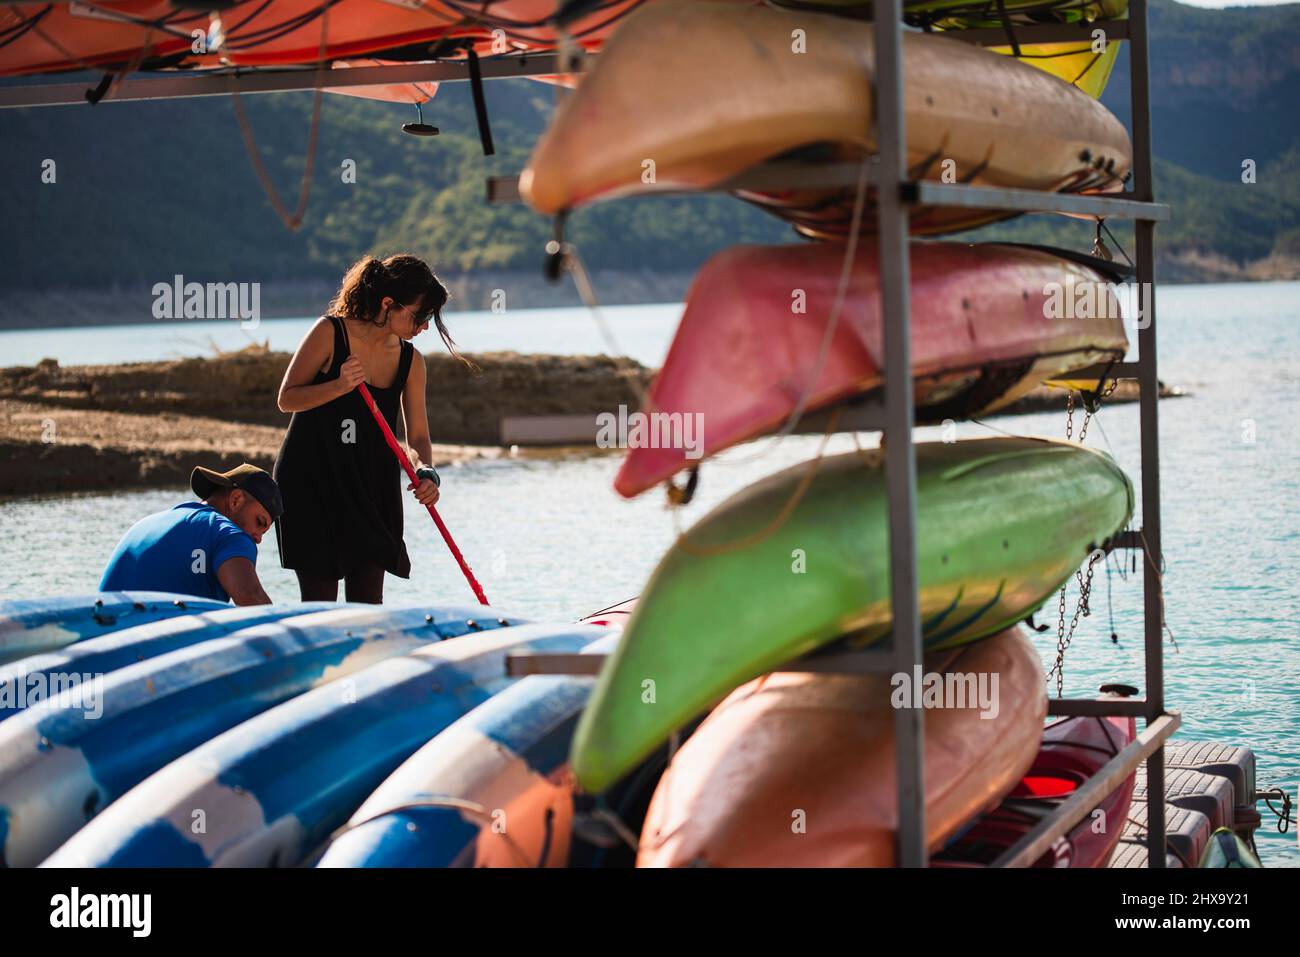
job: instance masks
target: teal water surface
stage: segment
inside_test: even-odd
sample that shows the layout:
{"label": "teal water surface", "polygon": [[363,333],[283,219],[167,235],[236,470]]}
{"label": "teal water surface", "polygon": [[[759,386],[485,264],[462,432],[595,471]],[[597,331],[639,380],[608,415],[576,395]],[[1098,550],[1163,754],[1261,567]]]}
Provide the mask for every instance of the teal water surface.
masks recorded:
{"label": "teal water surface", "polygon": [[[1300,770],[1300,582],[1295,558],[1300,528],[1300,283],[1164,287],[1159,300],[1161,378],[1193,393],[1161,404],[1161,449],[1167,620],[1172,639],[1166,642],[1166,701],[1183,713],[1182,737],[1250,745],[1258,755],[1260,785],[1280,785],[1295,797]],[[574,618],[636,594],[675,534],[675,521],[688,526],[714,504],[763,475],[813,456],[820,440],[814,436],[753,442],[704,467],[698,498],[678,516],[669,513],[658,491],[624,502],[610,488],[619,460],[615,454],[575,454],[552,460],[501,459],[447,469],[440,511],[495,605],[521,615],[550,620]],[[94,590],[104,562],[124,528],[137,518],[188,497],[183,489],[14,499],[0,504],[0,597],[29,597]],[[1120,574],[1117,562],[1097,574],[1091,616],[1082,620],[1065,660],[1065,694],[1089,695],[1104,681],[1143,685],[1140,574]],[[425,512],[408,506],[406,538],[415,568],[411,580],[388,579],[387,600],[469,600],[473,597]],[[1136,405],[1106,407],[1088,429],[1088,443],[1111,450],[1136,483],[1141,482]],[[631,308],[618,317],[643,361],[656,365],[666,348],[679,308],[654,307],[643,314]],[[988,435],[994,430],[1063,437],[1063,411],[959,425],[958,436]],[[1267,815],[1258,839],[1266,865],[1290,867],[1300,863],[1295,834],[1280,835]],[[274,600],[297,598],[292,575],[279,567],[273,534],[262,545],[259,569]],[[1036,641],[1048,667],[1056,654],[1055,602],[1037,617],[1052,627]],[[557,333],[547,344],[550,351],[596,351],[585,337],[574,346]],[[575,329],[588,319],[578,310],[564,314],[555,329]],[[835,436],[828,452],[851,449],[854,436]],[[79,336],[123,335],[121,330],[78,330]],[[541,325],[517,316],[531,337]],[[917,438],[939,437],[929,428]]]}

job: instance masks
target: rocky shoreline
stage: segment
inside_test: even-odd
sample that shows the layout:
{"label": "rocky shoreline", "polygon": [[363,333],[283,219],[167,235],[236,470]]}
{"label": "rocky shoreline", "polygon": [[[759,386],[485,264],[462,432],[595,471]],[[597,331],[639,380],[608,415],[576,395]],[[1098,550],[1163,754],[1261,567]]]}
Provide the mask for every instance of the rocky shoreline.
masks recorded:
{"label": "rocky shoreline", "polygon": [[[225,469],[246,461],[271,468],[289,417],[277,410],[274,397],[290,356],[254,348],[218,357],[117,365],[61,367],[51,359],[32,367],[0,368],[0,496],[185,485],[195,463]],[[507,416],[583,415],[624,406],[636,409],[638,388],[648,385],[654,373],[632,360],[595,356],[564,356],[491,353],[473,357],[483,370],[473,374],[447,355],[428,355],[428,406],[437,465],[507,455],[551,455],[556,450],[505,448],[500,443],[501,419]],[[1060,391],[1039,389],[1000,414],[1013,414],[1061,408]],[[1136,383],[1123,383],[1110,402],[1135,401]],[[1162,388],[1162,397],[1180,393]]]}

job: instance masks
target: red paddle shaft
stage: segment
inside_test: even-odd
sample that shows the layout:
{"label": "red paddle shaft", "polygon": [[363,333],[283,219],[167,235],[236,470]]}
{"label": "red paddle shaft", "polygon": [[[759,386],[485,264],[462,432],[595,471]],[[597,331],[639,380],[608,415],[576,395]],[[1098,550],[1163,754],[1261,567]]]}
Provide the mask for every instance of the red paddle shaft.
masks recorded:
{"label": "red paddle shaft", "polygon": [[[387,443],[411,482],[418,485],[419,480],[405,452],[401,447],[376,404],[366,384],[362,382],[357,387],[362,397],[382,432]],[[443,538],[481,604],[488,605],[489,603],[482,588],[452,538],[446,526],[433,505],[427,505],[428,510]]]}

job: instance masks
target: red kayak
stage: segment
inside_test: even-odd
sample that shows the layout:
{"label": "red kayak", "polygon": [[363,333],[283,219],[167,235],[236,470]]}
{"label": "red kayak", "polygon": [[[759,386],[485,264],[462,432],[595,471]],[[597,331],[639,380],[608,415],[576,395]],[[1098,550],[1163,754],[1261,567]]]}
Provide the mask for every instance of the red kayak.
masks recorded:
{"label": "red kayak", "polygon": [[[629,429],[629,452],[614,482],[618,493],[630,498],[720,450],[781,429],[807,391],[806,412],[883,387],[882,332],[876,245],[863,241],[823,367],[818,367],[843,265],[844,246],[836,244],[732,247],[712,257],[697,275],[688,294],[686,308],[667,357],[649,393],[647,410],[678,416],[652,422],[639,443]],[[1102,275],[1083,264],[1034,249],[1006,245],[917,242],[911,248],[912,359],[919,421],[978,415],[1008,404],[1044,380],[1125,355],[1127,343],[1118,300]],[[691,424],[691,443],[664,439],[663,423]]]}
{"label": "red kayak", "polygon": [[[1030,770],[997,807],[978,818],[931,859],[931,867],[969,867],[988,866],[1136,738],[1136,727],[1133,717],[1075,717],[1059,719],[1045,727],[1042,746]],[[1136,775],[1132,775],[1035,863],[1035,867],[1105,868],[1122,834],[1132,799]]]}
{"label": "red kayak", "polygon": [[[319,58],[323,38],[326,61],[364,57],[447,38],[472,37],[480,55],[554,48],[558,34],[548,21],[559,8],[559,0],[497,0],[490,4],[433,0],[407,6],[383,0],[274,0],[241,0],[220,12],[226,43],[218,54],[193,54],[194,30],[207,34],[210,20],[207,10],[181,9],[167,0],[101,0],[93,6],[67,3],[21,3],[0,5],[0,76],[134,65],[156,69],[160,66],[215,67],[224,61],[243,66],[280,66],[315,63]],[[602,4],[573,23],[569,30],[586,49],[596,49],[638,0]]]}

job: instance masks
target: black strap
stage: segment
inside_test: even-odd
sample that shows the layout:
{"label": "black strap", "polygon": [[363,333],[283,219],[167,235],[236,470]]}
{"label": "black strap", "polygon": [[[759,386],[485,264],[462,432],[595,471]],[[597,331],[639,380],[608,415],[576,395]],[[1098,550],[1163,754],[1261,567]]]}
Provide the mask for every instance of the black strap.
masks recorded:
{"label": "black strap", "polygon": [[94,105],[99,103],[109,90],[113,77],[111,73],[105,73],[95,87],[85,91],[84,98],[89,104]]}
{"label": "black strap", "polygon": [[483,84],[478,55],[475,49],[471,44],[467,49],[470,83],[476,118],[484,155],[494,155],[494,148],[483,89]]}
{"label": "black strap", "polygon": [[996,6],[998,14],[1008,38],[1013,52],[1013,56],[1017,58],[1021,57],[1021,50],[1006,9],[1004,0],[996,0]]}
{"label": "black strap", "polygon": [[1018,248],[1036,250],[1078,263],[1089,267],[1117,282],[1124,282],[1136,276],[1136,269],[1129,265],[1108,260],[1073,250],[1044,244],[1008,241],[999,241],[990,244]]}
{"label": "black strap", "polygon": [[342,364],[350,354],[350,342],[344,321],[341,317],[330,315],[329,318],[334,328],[334,355],[329,369],[337,375]]}
{"label": "black strap", "polygon": [[415,350],[410,342],[402,340],[398,373],[391,388],[402,391],[406,383]]}

